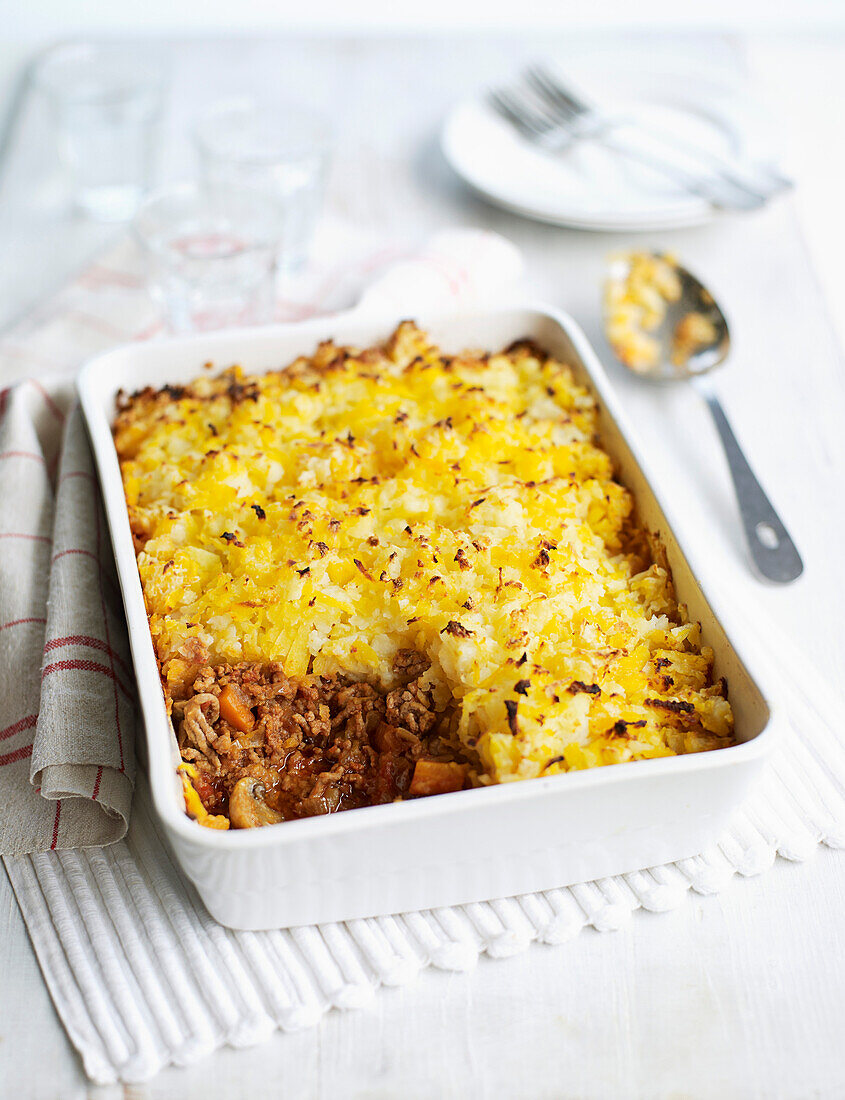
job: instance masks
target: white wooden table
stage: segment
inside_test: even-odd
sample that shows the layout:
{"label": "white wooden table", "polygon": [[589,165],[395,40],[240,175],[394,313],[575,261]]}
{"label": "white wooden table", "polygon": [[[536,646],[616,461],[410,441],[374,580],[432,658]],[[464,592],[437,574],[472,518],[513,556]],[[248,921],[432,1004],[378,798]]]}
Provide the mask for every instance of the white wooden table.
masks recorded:
{"label": "white wooden table", "polygon": [[[738,880],[719,896],[697,897],[666,915],[636,914],[627,929],[611,935],[588,931],[561,948],[535,946],[508,961],[483,960],[470,976],[427,970],[414,985],[380,992],[369,1010],[330,1014],[321,1026],[247,1051],[225,1050],[191,1069],[166,1071],[145,1087],[91,1089],[53,1011],[8,883],[0,880],[0,1097],[203,1097],[477,1097],[790,1097],[845,1096],[845,956],[840,938],[845,901],[845,854],[822,849],[807,865],[780,864],[757,880]],[[789,590],[759,589],[755,594],[814,658],[825,675],[841,681],[843,601],[839,562],[845,527],[843,512],[845,377],[836,360],[835,327],[845,333],[840,255],[843,241],[835,169],[845,158],[839,115],[845,98],[845,42],[761,40],[740,44],[763,89],[782,106],[799,196],[749,220],[657,236],[708,277],[729,307],[736,335],[735,363],[722,382],[723,396],[741,436],[806,555],[807,576]],[[336,111],[340,153],[330,202],[408,242],[446,224],[482,224],[506,233],[525,250],[532,285],[540,296],[565,306],[598,341],[597,289],[604,254],[625,240],[536,226],[488,208],[457,185],[440,159],[434,141],[438,121],[453,98],[515,68],[520,57],[577,47],[572,41],[434,38],[422,41],[332,41],[185,44],[176,51],[174,102],[165,165],[171,178],[186,172],[190,162],[180,135],[192,110],[248,73],[307,95],[315,104]],[[16,148],[0,206],[0,322],[55,285],[109,238],[112,231],[74,220],[64,212],[50,164],[50,144],[35,120]],[[688,393],[656,395],[617,373],[615,379],[638,426],[661,452],[672,492],[689,503],[682,514],[688,540],[701,549],[716,539],[733,552],[737,571],[745,568],[730,486],[706,418]],[[728,67],[737,63],[739,45],[711,39],[674,43]],[[812,252],[806,252],[796,231],[798,217]],[[836,308],[832,325],[824,292]]]}

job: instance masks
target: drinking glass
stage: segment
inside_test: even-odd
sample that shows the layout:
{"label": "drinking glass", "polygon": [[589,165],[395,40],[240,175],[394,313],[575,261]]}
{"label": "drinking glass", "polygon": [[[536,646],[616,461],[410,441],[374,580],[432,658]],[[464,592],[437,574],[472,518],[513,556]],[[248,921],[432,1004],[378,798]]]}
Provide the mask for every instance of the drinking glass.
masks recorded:
{"label": "drinking glass", "polygon": [[151,291],[164,308],[170,328],[179,333],[265,323],[272,321],[279,246],[282,230],[282,212],[278,203],[268,196],[246,188],[220,185],[212,187],[189,183],[169,186],[150,195],[138,211],[133,227],[148,256]]}
{"label": "drinking glass", "polygon": [[288,104],[262,105],[249,97],[218,104],[197,122],[194,135],[202,177],[209,183],[247,185],[276,198],[282,206],[284,223],[282,239],[281,266],[287,272],[297,271],[305,262],[322,202],[328,168],[330,139],[329,127],[319,115],[302,107]]}
{"label": "drinking glass", "polygon": [[151,183],[160,130],[164,85],[164,70],[148,56],[122,47],[81,43],[59,46],[49,52],[38,68],[36,80],[51,102],[57,130],[60,156],[70,176],[75,206],[90,217],[106,222],[130,219]]}

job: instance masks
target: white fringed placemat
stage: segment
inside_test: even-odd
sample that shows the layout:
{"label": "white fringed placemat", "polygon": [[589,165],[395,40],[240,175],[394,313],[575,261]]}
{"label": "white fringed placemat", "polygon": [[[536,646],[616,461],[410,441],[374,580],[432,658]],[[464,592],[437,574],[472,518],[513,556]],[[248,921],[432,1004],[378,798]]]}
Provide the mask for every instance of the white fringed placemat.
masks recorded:
{"label": "white fringed placemat", "polygon": [[225,1043],[241,1048],[261,1041],[277,1028],[293,1030],[314,1025],[329,1008],[363,1007],[382,985],[406,984],[425,966],[467,971],[483,952],[498,959],[518,953],[534,942],[559,945],[589,926],[603,932],[620,929],[637,909],[665,912],[682,904],[690,889],[704,895],[723,889],[734,875],[755,875],[767,870],[778,856],[797,861],[810,857],[819,843],[845,848],[845,750],[822,716],[796,697],[789,706],[794,728],[778,749],[769,771],[718,844],[694,858],[629,874],[545,892],[451,908],[281,931],[236,933],[215,923],[172,863],[155,830],[145,781],[138,786],[128,838],[105,849],[41,854],[5,861],[54,1003],[91,1079],[99,1083],[144,1081],[166,1065],[192,1063]]}
{"label": "white fringed placemat", "polygon": [[[744,596],[738,591],[730,631],[742,633],[753,620],[756,633],[745,641],[766,652],[773,668],[789,669],[780,679],[793,732],[783,740],[768,771],[718,845],[689,860],[563,889],[446,909],[274,932],[232,932],[215,923],[175,868],[154,829],[145,783],[138,786],[128,838],[105,849],[26,855],[5,862],[56,1008],[92,1080],[101,1083],[146,1080],[165,1065],[192,1063],[221,1045],[246,1046],[260,1041],[277,1029],[292,1030],[314,1025],[329,1008],[356,1008],[374,996],[379,986],[407,983],[425,966],[466,971],[482,953],[499,958],[515,954],[534,942],[556,944],[572,938],[587,925],[604,932],[620,928],[637,909],[669,910],[683,903],[689,889],[705,894],[720,890],[736,875],[759,875],[779,856],[792,860],[808,859],[820,843],[845,848],[845,752],[838,736],[839,702],[779,631],[742,607]],[[136,338],[151,332],[136,269],[116,264],[128,261],[124,251],[88,271],[24,331],[5,342],[4,353],[58,368],[95,337],[106,347],[132,324]],[[463,256],[463,244],[454,255],[441,247],[428,267],[432,288],[461,284],[442,273]],[[724,588],[732,563],[715,563],[713,574]],[[382,289],[402,297],[408,271]]]}

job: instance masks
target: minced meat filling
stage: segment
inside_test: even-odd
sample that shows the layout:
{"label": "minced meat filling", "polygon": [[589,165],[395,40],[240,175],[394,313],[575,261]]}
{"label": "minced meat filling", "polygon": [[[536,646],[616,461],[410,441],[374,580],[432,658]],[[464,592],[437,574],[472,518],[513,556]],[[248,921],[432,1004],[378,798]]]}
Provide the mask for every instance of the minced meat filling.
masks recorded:
{"label": "minced meat filling", "polygon": [[[263,802],[282,821],[461,788],[468,764],[454,740],[454,707],[437,710],[430,689],[422,684],[429,663],[418,652],[402,650],[393,664],[398,687],[388,691],[340,676],[289,678],[278,664],[204,667],[195,681],[190,699],[174,703],[173,712],[182,758],[195,766],[194,786],[207,812],[230,817],[230,796],[238,781],[248,778],[258,781]],[[232,812],[231,825],[241,824]]]}

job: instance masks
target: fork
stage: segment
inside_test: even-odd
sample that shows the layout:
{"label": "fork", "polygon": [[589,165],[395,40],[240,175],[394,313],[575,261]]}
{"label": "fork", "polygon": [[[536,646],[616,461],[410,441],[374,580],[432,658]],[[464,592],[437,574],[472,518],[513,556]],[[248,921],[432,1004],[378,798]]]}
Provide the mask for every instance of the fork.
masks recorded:
{"label": "fork", "polygon": [[[743,165],[652,125],[636,121],[636,128],[682,154],[710,166],[717,175],[736,185],[768,197],[793,186],[792,181],[772,167]],[[562,124],[572,124],[576,119],[597,128],[609,130],[634,120],[605,116],[570,85],[541,65],[535,63],[525,70],[525,81],[547,105],[559,115]]]}
{"label": "fork", "polygon": [[582,111],[570,109],[564,117],[562,107],[551,107],[547,99],[531,86],[494,89],[488,93],[488,99],[494,110],[517,130],[525,139],[549,152],[562,152],[580,140],[596,140],[608,149],[654,170],[673,180],[690,193],[703,198],[716,208],[728,210],[750,210],[758,208],[767,201],[768,196],[718,176],[700,175],[687,171],[669,159],[613,137],[611,131],[617,123],[589,110]]}

